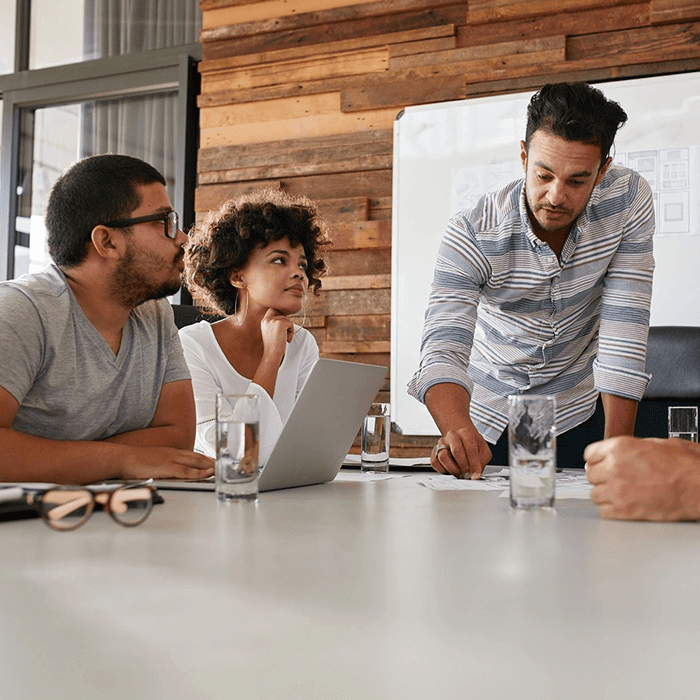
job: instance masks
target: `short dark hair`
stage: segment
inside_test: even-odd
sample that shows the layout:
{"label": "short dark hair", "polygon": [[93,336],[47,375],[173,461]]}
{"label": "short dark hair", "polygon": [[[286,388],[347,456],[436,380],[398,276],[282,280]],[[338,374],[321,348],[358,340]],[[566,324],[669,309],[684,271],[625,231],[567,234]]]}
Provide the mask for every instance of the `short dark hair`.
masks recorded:
{"label": "short dark hair", "polygon": [[166,185],[164,177],[151,165],[135,157],[115,154],[104,154],[87,157],[76,162],[65,171],[53,185],[46,205],[45,224],[48,234],[48,249],[52,259],[61,268],[70,268],[85,260],[93,229],[98,225],[127,217],[139,206],[140,200],[135,185],[144,185],[156,182]]}
{"label": "short dark hair", "polygon": [[281,190],[262,189],[226,202],[217,210],[210,212],[201,223],[195,225],[191,231],[185,250],[185,283],[196,305],[206,313],[229,316],[235,313],[238,291],[229,281],[230,273],[239,271],[245,266],[254,250],[288,236],[292,246],[302,244],[307,260],[307,275],[310,290],[316,295],[321,285],[320,277],[328,270],[322,253],[330,246],[326,225],[313,202],[306,197],[292,196]]}
{"label": "short dark hair", "polygon": [[575,141],[601,146],[601,167],[608,157],[617,131],[627,120],[627,115],[618,103],[607,99],[601,91],[583,82],[545,84],[531,99],[527,111],[526,146],[529,151],[532,135],[539,129],[570,141]]}

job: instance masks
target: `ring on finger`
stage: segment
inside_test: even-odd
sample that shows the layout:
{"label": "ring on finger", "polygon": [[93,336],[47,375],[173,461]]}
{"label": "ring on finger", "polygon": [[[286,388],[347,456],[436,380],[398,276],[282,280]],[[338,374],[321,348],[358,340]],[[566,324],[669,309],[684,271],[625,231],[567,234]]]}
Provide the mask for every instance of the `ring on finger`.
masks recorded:
{"label": "ring on finger", "polygon": [[449,449],[448,446],[440,443],[437,443],[434,449],[434,455],[437,459],[438,458],[440,451],[444,449]]}

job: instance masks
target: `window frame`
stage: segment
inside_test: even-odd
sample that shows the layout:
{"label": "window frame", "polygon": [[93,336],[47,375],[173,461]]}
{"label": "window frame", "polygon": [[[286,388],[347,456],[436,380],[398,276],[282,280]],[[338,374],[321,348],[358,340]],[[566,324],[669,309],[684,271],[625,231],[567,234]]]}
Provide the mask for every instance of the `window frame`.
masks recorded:
{"label": "window frame", "polygon": [[12,188],[17,179],[20,143],[20,115],[22,109],[35,109],[73,103],[170,92],[176,92],[178,103],[178,123],[176,127],[176,143],[182,144],[175,155],[176,191],[169,193],[185,227],[194,222],[194,193],[196,182],[196,162],[199,132],[197,98],[199,91],[198,63],[201,59],[202,49],[199,43],[135,53],[27,71],[30,19],[28,3],[22,0],[17,3],[15,73],[0,76],[0,95],[3,113],[1,137],[3,146],[0,158],[0,281],[14,277],[14,249],[16,241],[13,234],[17,200]]}

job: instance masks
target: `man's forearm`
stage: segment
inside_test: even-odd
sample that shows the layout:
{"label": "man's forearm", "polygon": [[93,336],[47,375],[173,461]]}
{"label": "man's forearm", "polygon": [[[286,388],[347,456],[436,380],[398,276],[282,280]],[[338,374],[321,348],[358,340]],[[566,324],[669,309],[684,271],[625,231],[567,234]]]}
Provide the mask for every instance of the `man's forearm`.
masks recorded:
{"label": "man's forearm", "polygon": [[0,481],[19,482],[37,481],[55,483],[87,483],[119,476],[125,447],[104,442],[82,441],[56,441],[29,435],[7,428],[0,428]]}
{"label": "man's forearm", "polygon": [[633,436],[638,405],[638,401],[609,394],[602,393],[601,397],[604,409],[605,417],[605,438],[610,438],[625,435]]}
{"label": "man's forearm", "polygon": [[451,383],[442,383],[434,385],[428,389],[425,395],[425,404],[439,429],[444,436],[450,430],[456,430],[472,424],[469,414],[470,398],[469,394],[465,388],[459,385]]}
{"label": "man's forearm", "polygon": [[195,426],[172,425],[150,427],[118,434],[104,440],[104,442],[108,442],[137,447],[171,447],[189,450],[193,450],[195,439]]}

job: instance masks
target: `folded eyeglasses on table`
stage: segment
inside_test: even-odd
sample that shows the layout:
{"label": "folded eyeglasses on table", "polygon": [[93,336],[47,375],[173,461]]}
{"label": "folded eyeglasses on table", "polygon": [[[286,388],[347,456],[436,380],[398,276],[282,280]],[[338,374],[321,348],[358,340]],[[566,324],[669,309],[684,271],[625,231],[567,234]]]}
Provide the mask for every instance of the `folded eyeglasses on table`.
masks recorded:
{"label": "folded eyeglasses on table", "polygon": [[[153,479],[139,481],[107,483],[83,486],[39,485],[26,484],[19,486],[11,487],[16,500],[2,499],[5,509],[10,509],[14,506],[20,511],[36,512],[50,528],[61,531],[72,530],[84,524],[96,509],[106,510],[114,521],[125,527],[132,527],[140,524],[147,519],[155,502],[163,502],[153,485]],[[3,489],[0,493],[6,492],[10,489]]]}

